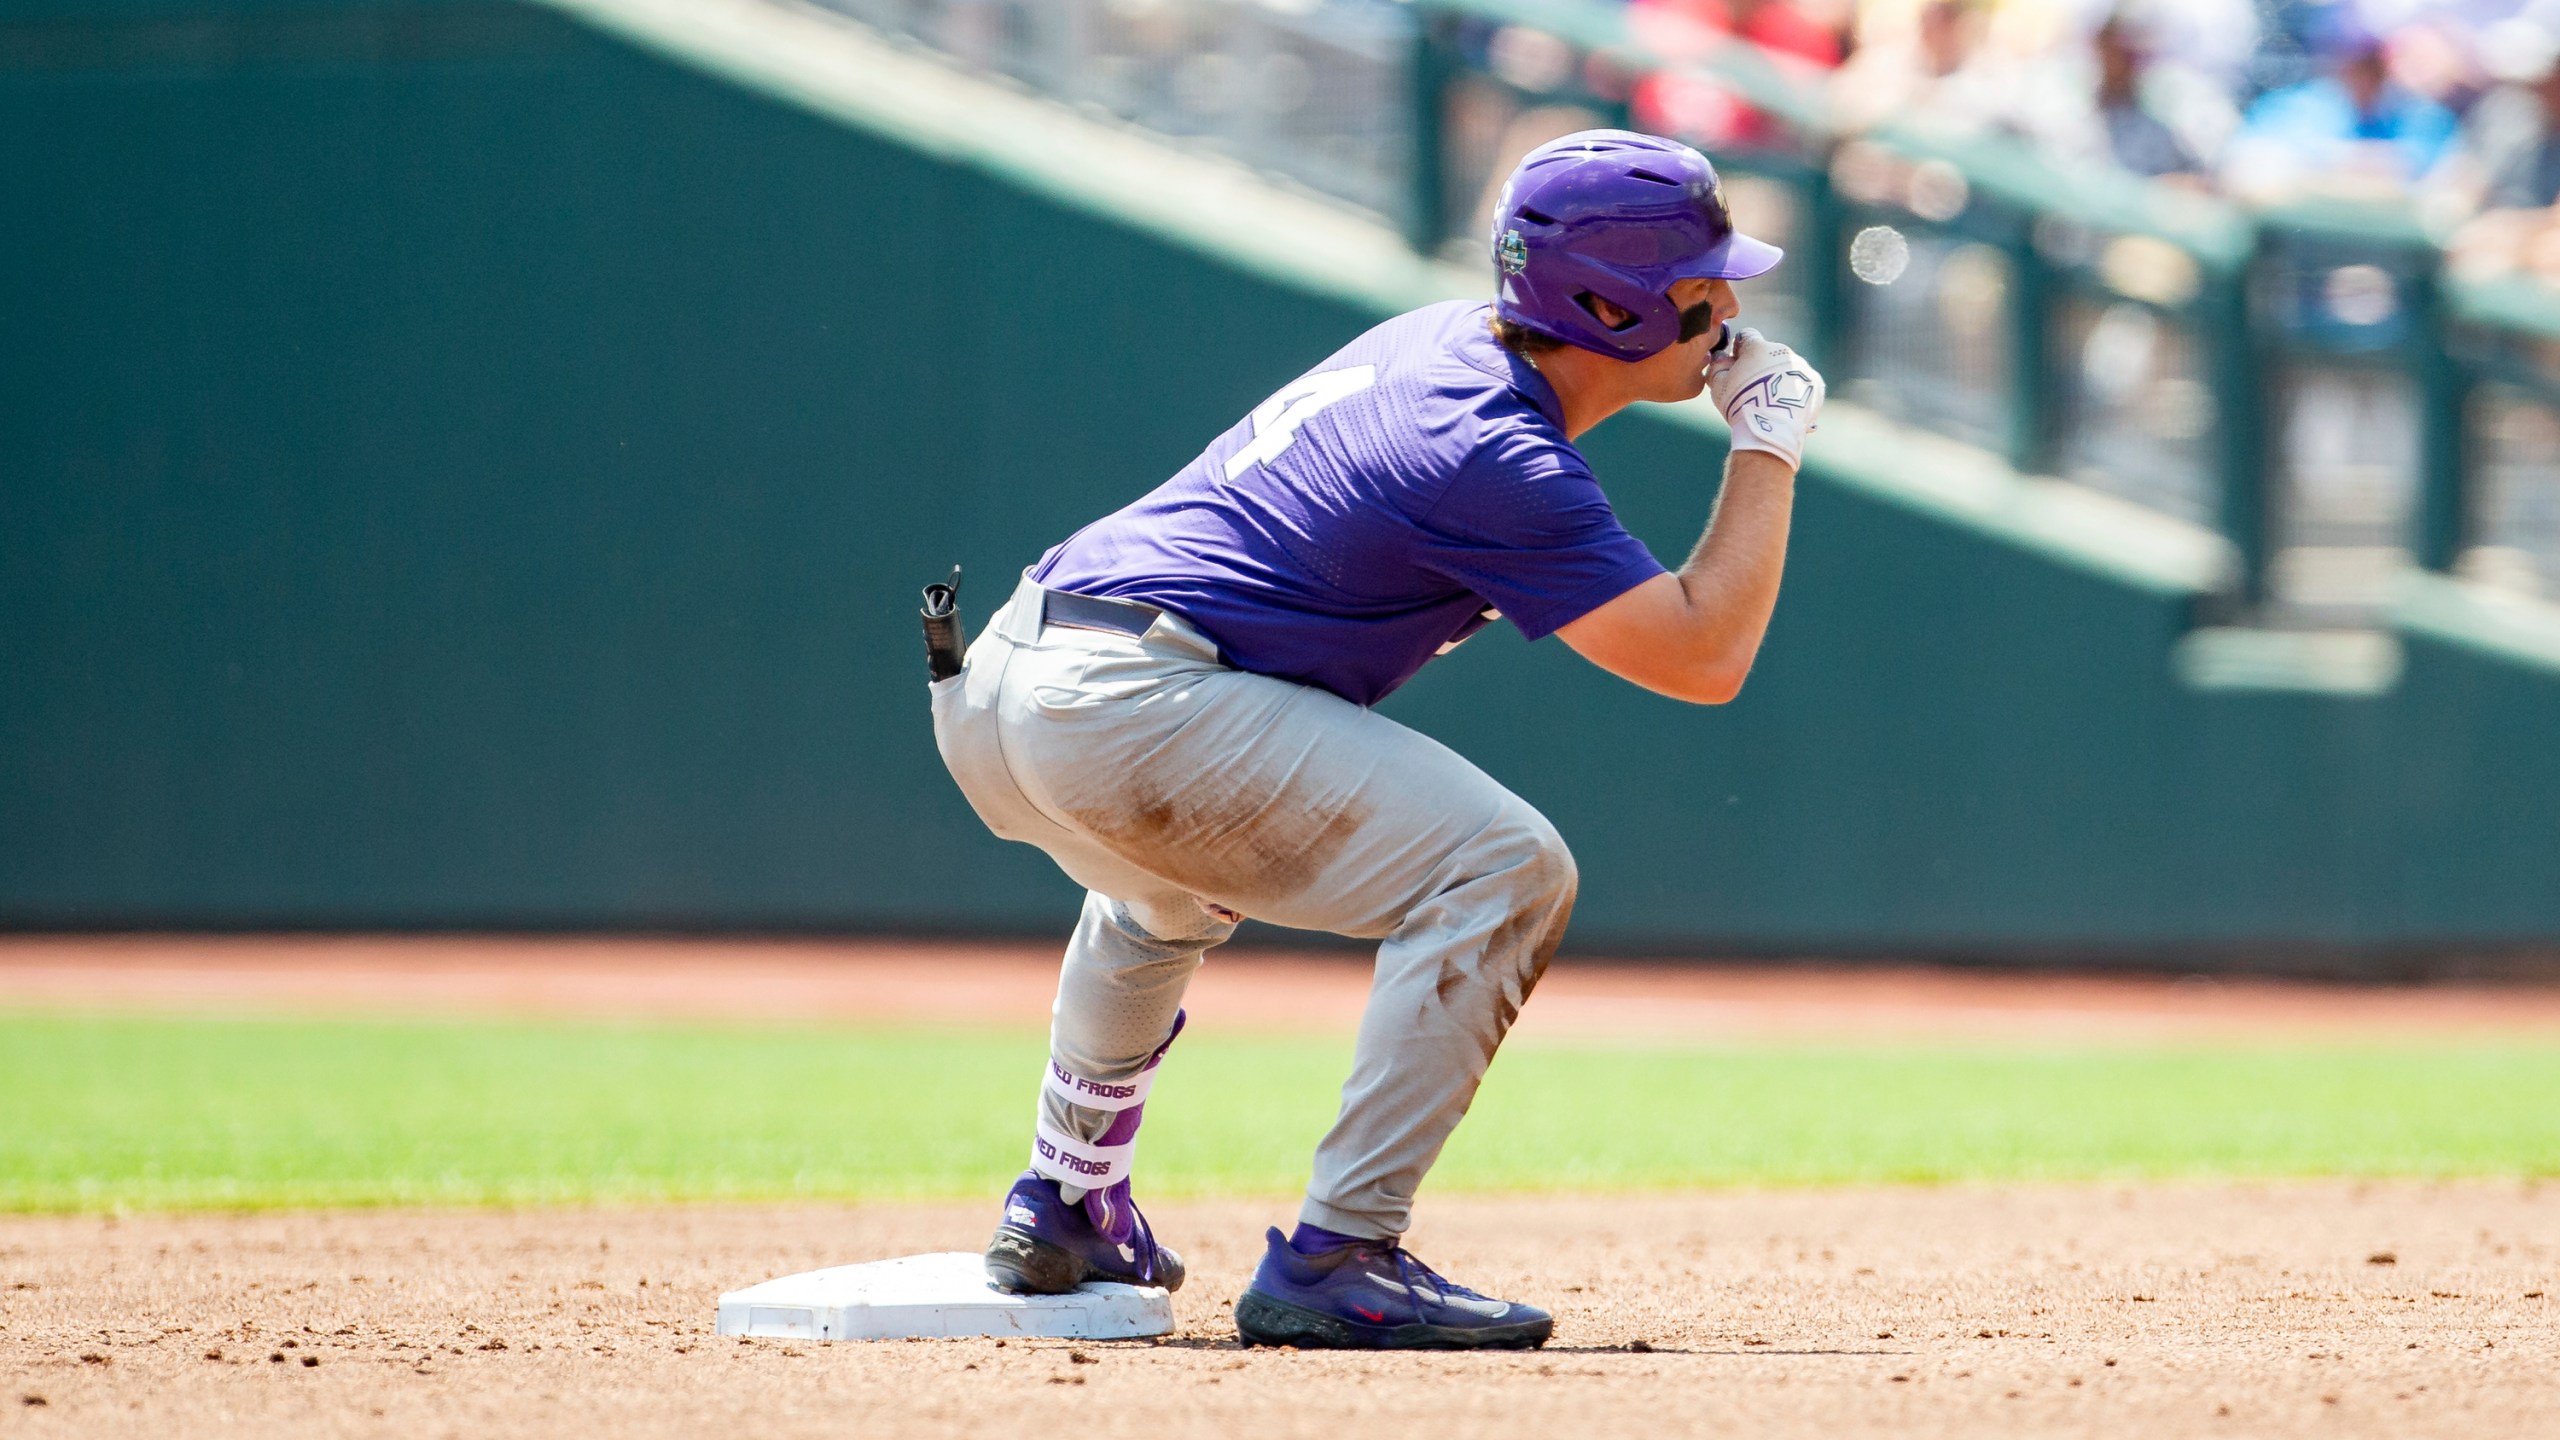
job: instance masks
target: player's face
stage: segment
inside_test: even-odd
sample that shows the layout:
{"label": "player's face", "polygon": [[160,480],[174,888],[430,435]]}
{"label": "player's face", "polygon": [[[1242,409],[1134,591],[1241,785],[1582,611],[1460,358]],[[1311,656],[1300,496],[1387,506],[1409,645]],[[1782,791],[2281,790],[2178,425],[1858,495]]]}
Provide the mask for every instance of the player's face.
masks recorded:
{"label": "player's face", "polygon": [[1692,279],[1676,281],[1666,297],[1682,312],[1703,304],[1709,308],[1710,321],[1694,328],[1694,336],[1636,364],[1642,398],[1660,402],[1677,402],[1693,398],[1706,388],[1705,368],[1711,351],[1723,333],[1724,326],[1739,315],[1739,303],[1731,282],[1720,279]]}

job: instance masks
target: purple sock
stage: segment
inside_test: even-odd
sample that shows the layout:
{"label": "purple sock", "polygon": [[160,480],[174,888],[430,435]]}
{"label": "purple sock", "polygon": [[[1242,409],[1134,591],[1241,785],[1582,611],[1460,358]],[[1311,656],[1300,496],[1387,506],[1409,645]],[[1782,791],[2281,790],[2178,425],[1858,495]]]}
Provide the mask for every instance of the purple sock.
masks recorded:
{"label": "purple sock", "polygon": [[1317,1255],[1346,1246],[1358,1244],[1376,1244],[1381,1242],[1338,1232],[1301,1222],[1295,1228],[1288,1241],[1291,1248],[1301,1255]]}

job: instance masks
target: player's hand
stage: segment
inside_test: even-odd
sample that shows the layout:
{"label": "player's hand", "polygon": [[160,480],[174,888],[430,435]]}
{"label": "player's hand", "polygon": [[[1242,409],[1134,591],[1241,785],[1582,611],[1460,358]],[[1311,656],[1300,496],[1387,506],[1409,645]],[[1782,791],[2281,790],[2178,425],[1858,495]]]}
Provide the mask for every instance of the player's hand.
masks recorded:
{"label": "player's hand", "polygon": [[1707,370],[1710,393],[1731,426],[1733,450],[1757,450],[1777,456],[1791,467],[1800,466],[1804,437],[1813,429],[1827,390],[1821,375],[1789,347],[1766,339],[1753,329],[1733,330],[1711,355]]}

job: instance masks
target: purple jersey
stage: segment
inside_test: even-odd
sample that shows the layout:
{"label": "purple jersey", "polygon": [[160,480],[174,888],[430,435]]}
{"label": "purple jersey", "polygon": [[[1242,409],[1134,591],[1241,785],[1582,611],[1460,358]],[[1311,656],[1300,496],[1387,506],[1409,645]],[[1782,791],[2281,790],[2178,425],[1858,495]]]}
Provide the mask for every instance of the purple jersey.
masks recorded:
{"label": "purple jersey", "polygon": [[1498,613],[1535,641],[1665,569],[1623,526],[1563,429],[1560,403],[1542,375],[1491,337],[1486,304],[1448,301],[1380,324],[1266,400],[1167,483],[1049,551],[1034,576],[1051,589],[1138,601],[1177,613],[1201,629],[1236,668],[1322,687],[1361,705],[1373,704]]}

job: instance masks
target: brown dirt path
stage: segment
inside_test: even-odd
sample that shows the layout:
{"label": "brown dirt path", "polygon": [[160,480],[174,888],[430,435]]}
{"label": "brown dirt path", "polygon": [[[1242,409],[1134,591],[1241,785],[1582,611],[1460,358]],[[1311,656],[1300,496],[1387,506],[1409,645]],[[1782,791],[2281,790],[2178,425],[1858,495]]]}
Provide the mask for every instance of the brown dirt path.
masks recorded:
{"label": "brown dirt path", "polygon": [[[1057,960],[1056,945],[891,941],[754,941],[644,938],[0,936],[0,1007],[487,1014],[1045,1024]],[[2094,1041],[2292,1037],[2560,1035],[2560,985],[2343,986],[2258,978],[2218,979],[1891,968],[1634,966],[1569,955],[1558,961],[1521,1019],[1518,1037],[1667,1041],[1895,1037]],[[1341,953],[1221,950],[1198,975],[1188,1000],[1196,1022],[1216,1028],[1350,1030],[1368,984],[1365,964]]]}
{"label": "brown dirt path", "polygon": [[975,1245],[989,1218],[980,1206],[0,1219],[0,1436],[1002,1435],[1209,1436],[1746,1434],[1766,1437],[2090,1435],[2550,1436],[2560,1400],[2560,1192],[2511,1183],[1896,1191],[1593,1199],[1433,1200],[1416,1245],[1454,1275],[1558,1309],[1557,1343],[1533,1355],[1356,1356],[1238,1351],[1227,1314],[1279,1202],[1164,1205],[1156,1220],[1191,1251],[1195,1282],[1177,1298],[1183,1330],[1168,1343],[745,1344],[709,1333],[717,1293],[760,1278],[852,1259]]}

